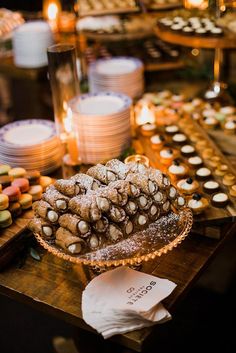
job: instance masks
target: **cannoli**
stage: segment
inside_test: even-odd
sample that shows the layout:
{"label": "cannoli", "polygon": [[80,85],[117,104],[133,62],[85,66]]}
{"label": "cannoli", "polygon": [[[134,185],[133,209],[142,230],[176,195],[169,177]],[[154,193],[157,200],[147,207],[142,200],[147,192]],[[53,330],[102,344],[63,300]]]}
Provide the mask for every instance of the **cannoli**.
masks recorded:
{"label": "cannoli", "polygon": [[55,239],[56,244],[65,250],[72,254],[79,254],[83,252],[86,248],[86,243],[80,238],[76,236],[74,236],[71,232],[64,228],[60,227],[59,227],[56,232],[56,241]]}
{"label": "cannoli", "polygon": [[164,203],[167,199],[167,195],[166,191],[162,190],[159,191],[154,195],[153,196],[154,201],[159,204],[160,203]]}
{"label": "cannoli", "polygon": [[148,215],[149,219],[153,222],[157,220],[159,218],[161,211],[160,205],[159,205],[155,203],[153,203],[149,209],[148,211]]}
{"label": "cannoli", "polygon": [[122,232],[125,236],[129,236],[133,231],[134,230],[134,226],[133,223],[129,217],[126,217],[124,221],[119,224],[120,227]]}
{"label": "cannoli", "polygon": [[151,206],[153,201],[152,198],[147,195],[143,193],[141,193],[137,198],[137,203],[140,210],[148,210]]}
{"label": "cannoli", "polygon": [[127,181],[123,180],[118,180],[114,182],[111,182],[109,185],[110,189],[111,188],[117,191],[118,197],[117,203],[112,201],[112,202],[121,206],[123,206],[127,203],[128,199],[128,196],[133,197],[137,197],[140,192],[138,188],[137,187],[133,187],[131,183]]}
{"label": "cannoli", "polygon": [[60,212],[66,212],[68,208],[69,198],[66,196],[60,193],[55,187],[55,186],[52,185],[48,187],[46,192],[43,194],[42,199],[47,202],[56,210]]}
{"label": "cannoli", "polygon": [[176,209],[180,209],[186,205],[186,201],[184,197],[178,194],[177,195],[176,197],[173,201],[172,199],[172,204]]}
{"label": "cannoli", "polygon": [[44,219],[46,219],[50,222],[53,223],[57,223],[58,221],[59,215],[51,206],[48,202],[41,200],[39,201],[34,202],[32,207],[36,215]]}
{"label": "cannoli", "polygon": [[107,185],[111,182],[117,180],[118,178],[117,174],[113,171],[105,166],[101,164],[98,164],[88,169],[87,174],[92,177]]}
{"label": "cannoli", "polygon": [[97,204],[94,195],[80,195],[73,198],[69,201],[69,208],[72,212],[76,214],[86,221],[90,222],[94,222],[100,219],[102,215],[101,210],[99,209]]}
{"label": "cannoli", "polygon": [[119,241],[123,238],[123,234],[121,228],[117,225],[113,223],[110,223],[106,234],[107,237],[110,242],[115,243]]}
{"label": "cannoli", "polygon": [[125,206],[125,211],[127,214],[127,215],[131,216],[135,215],[138,210],[138,204],[136,200],[131,200],[133,199],[129,200]]}
{"label": "cannoli", "polygon": [[165,214],[169,212],[171,207],[171,204],[169,200],[167,200],[162,204],[161,209],[162,213]]}
{"label": "cannoli", "polygon": [[130,167],[126,164],[117,159],[113,159],[109,161],[108,161],[105,166],[116,173],[119,179],[119,180],[123,180],[127,177],[126,176],[130,171]]}
{"label": "cannoli", "polygon": [[143,164],[141,163],[131,162],[129,162],[126,164],[129,169],[129,173],[142,173],[142,174],[146,172],[148,168]]}
{"label": "cannoli", "polygon": [[89,224],[85,221],[76,215],[73,215],[69,213],[67,213],[60,216],[59,221],[60,226],[68,230],[74,235],[79,236],[83,238],[85,238],[89,235],[91,234],[91,228]]}
{"label": "cannoli", "polygon": [[46,221],[41,218],[36,218],[36,217],[30,221],[28,227],[33,233],[37,233],[38,234],[43,238],[47,240],[53,240],[55,237],[55,228],[53,225]]}
{"label": "cannoli", "polygon": [[75,181],[78,186],[82,189],[83,189],[87,192],[89,190],[96,190],[100,187],[101,183],[99,181],[88,175],[83,173],[79,173],[70,178],[70,180]]}
{"label": "cannoli", "polygon": [[109,224],[109,222],[107,218],[103,216],[100,220],[97,221],[92,224],[92,227],[95,232],[101,233],[105,233],[107,231]]}
{"label": "cannoli", "polygon": [[107,215],[112,221],[117,223],[121,222],[125,219],[126,215],[126,214],[123,208],[120,207],[115,205],[112,205]]}
{"label": "cannoli", "polygon": [[56,181],[54,185],[57,190],[61,193],[69,197],[73,197],[79,194],[83,194],[85,193],[85,189],[78,184],[73,180],[69,179],[70,180],[60,179]]}
{"label": "cannoli", "polygon": [[96,250],[103,247],[105,243],[104,241],[104,237],[100,235],[96,234],[93,234],[87,238],[87,242],[88,246],[91,250]]}
{"label": "cannoli", "polygon": [[135,173],[132,173],[127,175],[126,180],[130,182],[134,185],[141,189],[142,192],[148,195],[154,195],[158,190],[158,186],[156,182],[150,179],[148,175]]}
{"label": "cannoli", "polygon": [[147,213],[140,211],[136,213],[136,214],[132,219],[135,229],[135,231],[143,230],[144,229],[148,226],[149,220]]}
{"label": "cannoli", "polygon": [[123,206],[127,203],[128,199],[128,192],[130,192],[130,185],[128,182],[122,181],[117,181],[108,185],[108,186],[101,188],[94,192],[95,195],[106,198],[114,204],[116,205]]}

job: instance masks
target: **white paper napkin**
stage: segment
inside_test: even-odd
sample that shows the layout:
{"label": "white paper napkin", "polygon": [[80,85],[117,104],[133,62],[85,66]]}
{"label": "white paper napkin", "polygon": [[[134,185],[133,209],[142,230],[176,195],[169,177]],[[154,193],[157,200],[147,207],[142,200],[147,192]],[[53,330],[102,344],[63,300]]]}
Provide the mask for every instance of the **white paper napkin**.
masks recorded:
{"label": "white paper napkin", "polygon": [[172,317],[160,302],[169,295],[175,288],[176,284],[166,279],[162,279],[157,277],[133,270],[125,266],[106,272],[95,278],[88,284],[82,295],[82,309],[83,317],[87,324],[94,328],[106,338],[116,334],[120,334],[144,327],[150,326],[156,323],[164,323]]}

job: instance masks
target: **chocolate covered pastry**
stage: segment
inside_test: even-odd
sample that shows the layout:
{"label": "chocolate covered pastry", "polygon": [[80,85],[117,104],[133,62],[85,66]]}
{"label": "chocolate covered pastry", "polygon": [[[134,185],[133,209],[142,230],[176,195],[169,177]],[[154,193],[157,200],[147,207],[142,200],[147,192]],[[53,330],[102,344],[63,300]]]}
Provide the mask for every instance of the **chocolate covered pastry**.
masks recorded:
{"label": "chocolate covered pastry", "polygon": [[78,237],[73,235],[71,232],[64,228],[60,227],[59,227],[56,232],[56,236],[55,243],[62,248],[72,254],[79,254],[84,252],[86,248],[86,245],[85,241]]}
{"label": "chocolate covered pastry", "polygon": [[74,235],[79,236],[83,238],[85,238],[89,235],[91,234],[91,229],[90,224],[82,219],[76,215],[73,215],[69,213],[67,213],[60,216],[59,221],[60,226],[68,230]]}
{"label": "chocolate covered pastry", "polygon": [[69,201],[70,199],[66,196],[59,192],[55,187],[55,186],[52,185],[47,188],[46,192],[42,195],[42,199],[47,202],[57,211],[62,212],[66,212],[68,208]]}

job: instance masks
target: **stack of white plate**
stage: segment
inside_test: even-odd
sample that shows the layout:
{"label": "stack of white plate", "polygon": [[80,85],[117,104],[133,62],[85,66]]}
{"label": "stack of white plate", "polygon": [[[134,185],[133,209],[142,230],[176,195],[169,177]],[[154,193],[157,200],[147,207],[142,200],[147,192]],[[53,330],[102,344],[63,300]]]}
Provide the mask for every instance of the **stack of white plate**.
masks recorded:
{"label": "stack of white plate", "polygon": [[95,93],[105,91],[110,91],[123,93],[132,98],[138,98],[143,94],[144,86],[143,63],[138,59],[130,57],[116,57],[114,58],[104,59],[100,59],[92,63],[89,67],[89,71],[88,75],[89,81],[89,88],[91,93]]}
{"label": "stack of white plate", "polygon": [[24,24],[20,26],[14,31],[13,36],[13,41],[14,61],[15,65],[19,67],[26,68],[35,68],[42,67],[47,65],[47,47],[53,44],[53,37],[52,33],[51,28],[46,21],[32,21]]}
{"label": "stack of white plate", "polygon": [[21,120],[6,125],[0,129],[0,164],[8,164],[13,167],[22,167],[28,170],[38,169],[42,174],[49,174],[59,167],[60,167],[62,158],[62,146],[56,134],[55,124],[51,121],[38,119],[31,119],[29,120]]}
{"label": "stack of white plate", "polygon": [[117,157],[130,145],[131,138],[130,121],[130,115],[131,99],[127,96],[122,94],[110,92],[102,92],[102,93],[82,95],[71,100],[69,104],[72,110],[74,127],[78,138],[79,154],[82,162],[86,164],[94,164],[105,161],[112,158]]}

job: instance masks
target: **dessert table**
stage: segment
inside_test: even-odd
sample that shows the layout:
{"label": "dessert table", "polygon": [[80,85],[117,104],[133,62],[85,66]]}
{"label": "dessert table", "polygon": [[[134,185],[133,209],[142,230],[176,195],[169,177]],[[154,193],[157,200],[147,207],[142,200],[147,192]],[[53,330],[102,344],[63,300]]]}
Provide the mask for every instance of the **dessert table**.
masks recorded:
{"label": "dessert table", "polygon": [[[14,300],[27,304],[50,315],[53,315],[74,325],[75,327],[96,333],[90,327],[86,325],[82,318],[81,305],[81,298],[82,292],[88,282],[94,275],[88,268],[78,265],[73,265],[45,252],[40,246],[38,249],[41,256],[41,261],[34,260],[31,256],[27,256],[25,263],[21,266],[13,263],[0,273],[0,294],[6,295]],[[235,222],[221,228],[221,235],[220,239],[212,239],[192,233],[184,240],[182,244],[165,255],[145,263],[142,270],[147,273],[160,277],[167,278],[177,284],[175,291],[163,302],[165,306],[174,317],[176,307],[181,301],[184,305],[184,296],[208,266],[213,258],[223,246],[235,233],[236,227]],[[132,349],[136,351],[141,352],[145,346],[149,344],[151,339],[155,336],[155,341],[158,341],[158,325],[151,328],[144,329],[113,337],[112,340],[124,346]],[[219,234],[219,228],[215,228],[215,234],[213,230],[211,235]]]}

